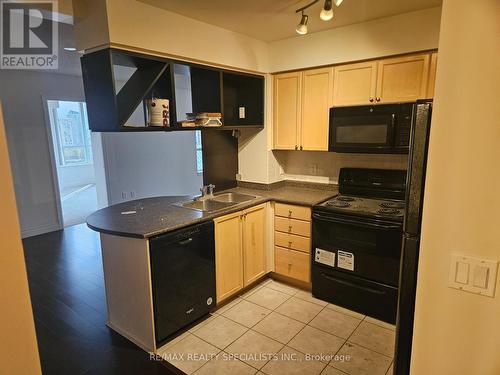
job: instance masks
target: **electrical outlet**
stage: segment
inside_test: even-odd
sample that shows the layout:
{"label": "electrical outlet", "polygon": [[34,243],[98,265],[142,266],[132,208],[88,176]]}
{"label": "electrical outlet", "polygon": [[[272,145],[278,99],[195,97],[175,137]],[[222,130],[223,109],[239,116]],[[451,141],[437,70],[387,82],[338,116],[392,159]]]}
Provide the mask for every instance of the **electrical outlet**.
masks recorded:
{"label": "electrical outlet", "polygon": [[239,107],[239,117],[240,119],[244,119],[245,117],[245,107]]}
{"label": "electrical outlet", "polygon": [[236,173],[236,179],[237,181],[241,181],[242,176],[240,176],[242,175],[238,173],[237,175]]}

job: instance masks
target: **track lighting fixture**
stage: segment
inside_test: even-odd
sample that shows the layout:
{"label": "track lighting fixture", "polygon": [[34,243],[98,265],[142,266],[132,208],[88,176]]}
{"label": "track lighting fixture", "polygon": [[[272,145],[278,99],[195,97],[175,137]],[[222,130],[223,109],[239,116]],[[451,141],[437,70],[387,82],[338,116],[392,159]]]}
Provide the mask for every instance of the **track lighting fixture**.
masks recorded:
{"label": "track lighting fixture", "polygon": [[328,21],[332,19],[333,17],[332,0],[325,0],[323,9],[321,10],[320,14],[320,18],[324,21]]}
{"label": "track lighting fixture", "polygon": [[[297,25],[296,30],[297,33],[302,35],[307,34],[308,30],[307,28],[308,16],[303,12],[308,8],[320,1],[321,0],[313,0],[312,2],[296,10],[296,13],[301,13],[301,19],[299,24]],[[332,19],[334,14],[333,13],[333,2],[338,8],[344,0],[324,0],[324,4],[322,9],[320,13],[320,18],[324,21],[328,21]]]}
{"label": "track lighting fixture", "polygon": [[306,15],[302,12],[301,20],[299,24],[298,24],[296,28],[296,32],[301,35],[303,35],[307,34],[308,30],[307,29],[308,16]]}

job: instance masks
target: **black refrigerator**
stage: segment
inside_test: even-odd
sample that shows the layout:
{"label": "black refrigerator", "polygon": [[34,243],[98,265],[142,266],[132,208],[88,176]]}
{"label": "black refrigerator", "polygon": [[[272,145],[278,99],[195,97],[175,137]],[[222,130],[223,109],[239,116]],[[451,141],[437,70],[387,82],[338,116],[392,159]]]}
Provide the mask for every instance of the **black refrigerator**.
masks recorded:
{"label": "black refrigerator", "polygon": [[416,289],[422,213],[426,168],[432,108],[432,101],[418,101],[414,107],[410,141],[410,147],[406,187],[406,202],[400,272],[396,340],[396,351],[394,361],[394,375],[408,375],[410,370]]}

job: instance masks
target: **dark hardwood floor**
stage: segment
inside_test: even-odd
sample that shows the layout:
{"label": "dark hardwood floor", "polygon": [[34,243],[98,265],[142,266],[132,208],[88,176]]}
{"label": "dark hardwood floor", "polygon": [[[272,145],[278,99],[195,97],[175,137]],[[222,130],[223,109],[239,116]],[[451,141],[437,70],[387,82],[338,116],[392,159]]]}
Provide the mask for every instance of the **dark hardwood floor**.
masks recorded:
{"label": "dark hardwood floor", "polygon": [[150,355],[106,326],[106,306],[99,236],[82,224],[60,231],[28,238],[23,241],[30,291],[42,368],[44,374],[73,374],[172,374],[162,363],[148,360]]}

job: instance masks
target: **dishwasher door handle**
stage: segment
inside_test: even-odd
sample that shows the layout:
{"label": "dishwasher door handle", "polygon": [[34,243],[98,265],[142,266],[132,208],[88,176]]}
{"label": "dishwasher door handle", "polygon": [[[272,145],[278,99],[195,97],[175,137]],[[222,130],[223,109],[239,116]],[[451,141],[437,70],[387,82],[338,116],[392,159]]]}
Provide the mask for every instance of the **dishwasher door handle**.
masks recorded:
{"label": "dishwasher door handle", "polygon": [[188,238],[184,240],[178,242],[179,245],[183,246],[188,244],[192,242],[193,240],[193,238],[191,237],[189,238]]}

